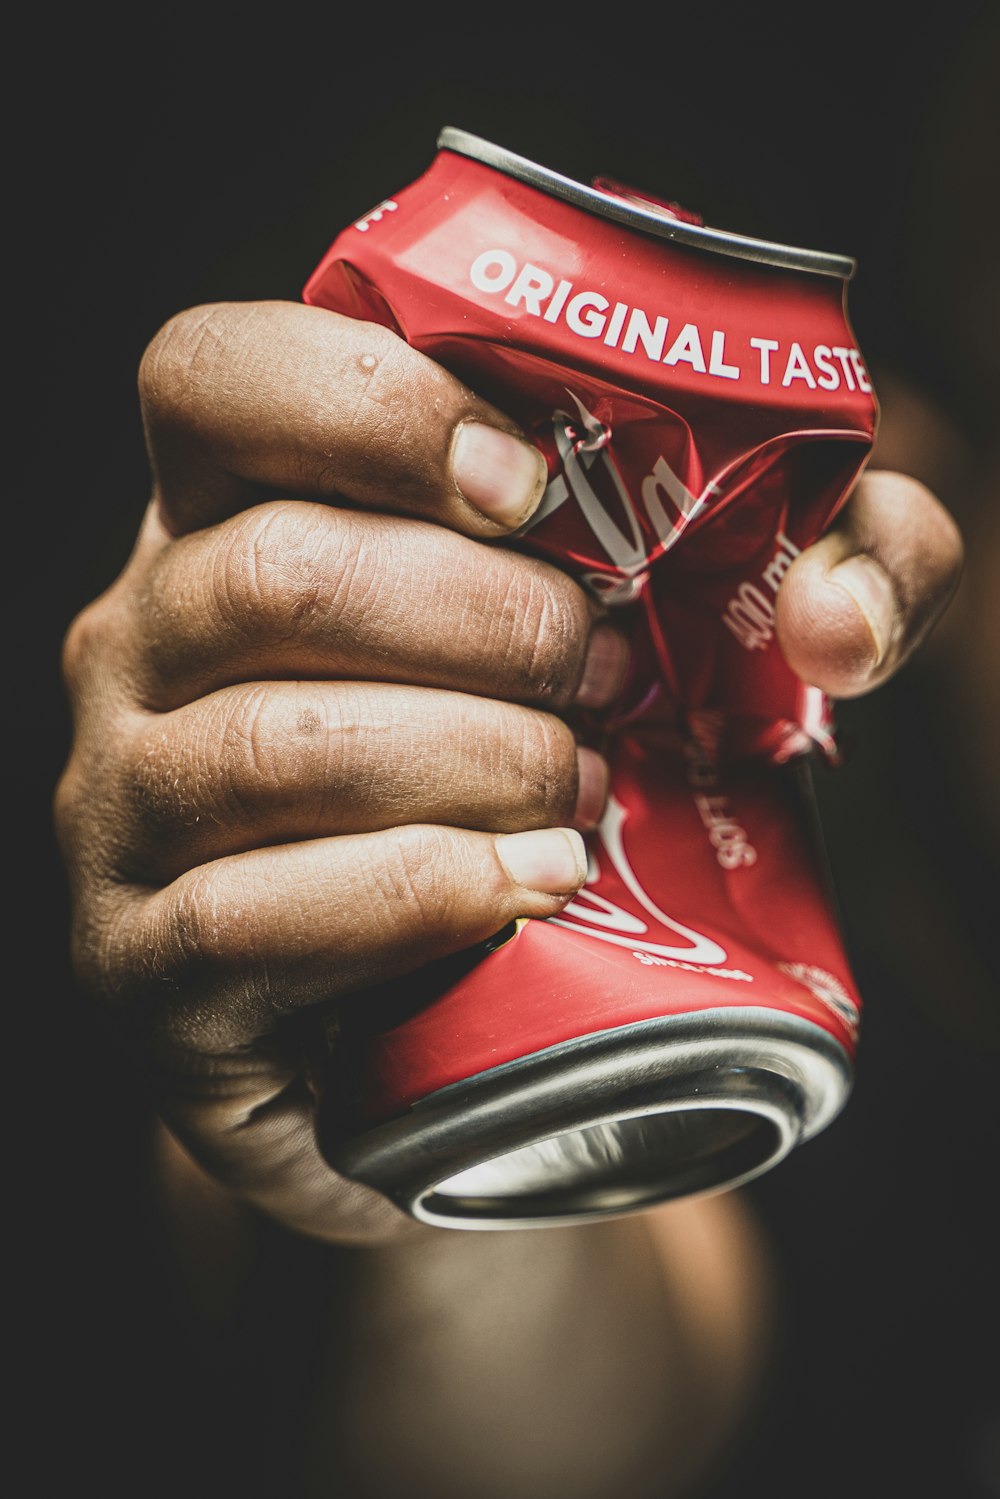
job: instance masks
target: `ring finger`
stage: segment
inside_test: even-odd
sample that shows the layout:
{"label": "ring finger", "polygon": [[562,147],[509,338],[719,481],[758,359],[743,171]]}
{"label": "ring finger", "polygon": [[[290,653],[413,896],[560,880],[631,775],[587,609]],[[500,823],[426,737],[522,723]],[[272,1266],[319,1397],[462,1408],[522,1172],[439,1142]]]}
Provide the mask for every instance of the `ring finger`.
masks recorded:
{"label": "ring finger", "polygon": [[163,883],[202,863],[257,847],[419,823],[434,823],[500,833],[552,826],[593,827],[603,811],[608,775],[600,756],[576,744],[572,731],[556,715],[464,693],[360,682],[297,682],[240,683],[164,715],[141,715],[122,765],[132,808],[131,867],[122,874],[145,883]]}

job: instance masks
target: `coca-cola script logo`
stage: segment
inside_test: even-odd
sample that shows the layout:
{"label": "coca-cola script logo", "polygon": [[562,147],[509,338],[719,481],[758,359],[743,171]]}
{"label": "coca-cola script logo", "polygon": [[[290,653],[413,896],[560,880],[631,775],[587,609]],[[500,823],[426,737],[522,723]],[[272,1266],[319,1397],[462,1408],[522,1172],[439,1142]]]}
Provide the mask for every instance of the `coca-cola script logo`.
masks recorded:
{"label": "coca-cola script logo", "polygon": [[[555,410],[551,418],[553,437],[563,468],[548,484],[542,502],[520,534],[524,534],[550,516],[571,496],[617,575],[594,571],[583,574],[582,581],[598,593],[606,604],[623,604],[635,599],[651,560],[671,548],[716,488],[712,484],[699,496],[691,492],[661,454],[642,483],[640,501],[629,492],[611,452],[609,427],[590,411],[577,394],[566,388],[576,412]],[[598,490],[603,486],[625,520],[626,530],[614,519]]]}
{"label": "coca-cola script logo", "polygon": [[[559,916],[549,919],[555,924],[585,936],[628,949],[643,965],[677,967],[744,982],[752,982],[752,975],[738,969],[717,966],[727,962],[727,952],[717,941],[673,919],[658,906],[636,875],[625,849],[623,830],[628,815],[626,809],[612,794],[591,848],[587,882]],[[649,940],[650,924],[637,910],[629,910],[594,889],[602,880],[601,865],[593,844],[600,843],[609,863],[642,912],[650,916],[657,925],[683,940],[675,945]]]}

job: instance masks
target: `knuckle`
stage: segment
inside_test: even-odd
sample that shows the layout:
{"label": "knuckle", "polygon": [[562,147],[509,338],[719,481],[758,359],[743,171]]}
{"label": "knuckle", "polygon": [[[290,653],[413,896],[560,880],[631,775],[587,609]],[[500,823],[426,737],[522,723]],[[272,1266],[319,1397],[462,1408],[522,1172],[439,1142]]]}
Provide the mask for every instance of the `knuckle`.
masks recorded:
{"label": "knuckle", "polygon": [[65,686],[71,693],[75,693],[79,686],[87,663],[93,652],[100,635],[99,610],[97,604],[90,604],[74,618],[66,632],[62,645],[61,660],[62,679]]}
{"label": "knuckle", "polygon": [[167,831],[196,824],[205,813],[205,799],[199,784],[200,778],[189,757],[170,731],[167,722],[157,717],[145,720],[141,731],[127,748],[128,769],[124,779],[124,794],[139,843],[147,845],[163,838]]}
{"label": "knuckle", "polygon": [[125,964],[116,949],[112,936],[114,921],[103,900],[97,899],[75,913],[70,936],[70,956],[73,974],[76,980],[86,992],[112,1001],[124,997],[128,989]]}
{"label": "knuckle", "polygon": [[236,934],[230,915],[231,908],[240,909],[240,901],[230,898],[224,903],[220,897],[219,884],[213,867],[210,863],[190,871],[169,887],[168,898],[159,914],[159,932],[148,951],[157,977],[187,984],[234,961],[234,937],[241,955],[248,955],[252,944],[253,923],[240,921]]}
{"label": "knuckle", "polygon": [[269,505],[238,517],[231,530],[228,546],[219,553],[215,570],[215,596],[226,623],[239,627],[251,615],[265,615],[275,623],[293,601],[295,606],[306,608],[317,582],[306,561],[301,531],[287,514]]}
{"label": "knuckle", "polygon": [[[920,590],[933,581],[946,587],[957,579],[964,562],[964,542],[959,526],[949,510],[928,486],[914,476],[893,470],[879,469],[867,475],[866,494],[872,507],[871,526],[880,528],[873,549],[883,549],[901,559],[899,566],[903,573],[914,572]],[[901,540],[894,545],[891,536],[893,531]],[[920,538],[915,547],[912,538]]]}
{"label": "knuckle", "polygon": [[955,518],[942,504],[938,503],[935,518],[936,548],[940,561],[940,567],[943,578],[949,584],[956,582],[964,566],[965,560],[965,545],[962,533]]}
{"label": "knuckle", "polygon": [[272,813],[304,792],[316,781],[315,764],[317,758],[326,769],[329,719],[324,698],[306,687],[275,693],[262,684],[229,692],[219,701],[210,736],[217,780],[215,815],[252,823],[265,807]]}
{"label": "knuckle", "polygon": [[176,837],[206,821],[233,827],[254,827],[265,809],[271,814],[312,781],[311,768],[317,754],[326,762],[328,715],[323,697],[306,689],[275,692],[263,683],[227,689],[204,701],[180,727],[176,721],[147,720],[131,752],[127,788],[133,819],[144,832],[145,841],[171,833]]}
{"label": "knuckle", "polygon": [[82,694],[90,680],[97,663],[105,661],[113,650],[117,654],[121,644],[129,638],[127,624],[117,603],[117,592],[110,590],[84,607],[71,621],[64,635],[61,647],[60,662],[62,682],[71,700],[75,700]]}
{"label": "knuckle", "polygon": [[211,865],[192,871],[169,887],[145,914],[122,966],[124,990],[145,1030],[151,1054],[222,1052],[238,1042],[244,1013],[253,1008],[253,922],[238,918],[239,900],[234,901],[238,919],[233,919],[234,891],[229,889],[229,900],[221,900]]}
{"label": "knuckle", "polygon": [[552,568],[542,565],[512,579],[501,615],[508,631],[509,652],[522,683],[526,700],[563,707],[572,699],[582,672],[590,625],[589,609],[583,592],[575,583]]}
{"label": "knuckle", "polygon": [[518,793],[519,804],[533,817],[561,821],[572,814],[575,806],[577,787],[576,748],[574,736],[566,724],[552,714],[533,712],[523,714]]}
{"label": "knuckle", "polygon": [[275,704],[272,696],[264,687],[256,686],[239,693],[235,700],[228,699],[223,710],[219,738],[222,762],[226,768],[229,794],[238,794],[239,786],[251,784],[277,788],[283,780],[279,767],[282,757],[283,741],[287,742],[282,714]]}
{"label": "knuckle", "polygon": [[[138,718],[130,696],[110,679],[106,648],[109,614],[103,601],[86,609],[72,624],[64,644],[63,667],[74,720],[71,748],[52,791],[51,807],[54,829],[58,838],[64,866],[79,890],[86,879],[95,885],[109,873],[121,876],[128,863],[132,825],[129,800],[130,747]],[[121,642],[116,628],[114,641]]]}
{"label": "knuckle", "polygon": [[75,819],[75,813],[80,801],[81,778],[75,761],[71,761],[62,771],[55,786],[52,797],[52,812],[57,834],[67,830]]}
{"label": "knuckle", "polygon": [[74,976],[84,990],[103,1002],[119,1006],[134,996],[152,950],[150,945],[136,942],[133,922],[137,903],[135,891],[129,886],[107,877],[105,873],[87,869],[84,884],[86,890],[75,899],[70,934],[70,958]]}
{"label": "knuckle", "polygon": [[413,825],[396,829],[380,846],[379,856],[371,871],[373,884],[381,903],[397,924],[409,927],[415,923],[421,930],[434,931],[447,924],[453,898],[455,859],[454,841],[444,828],[431,825]]}
{"label": "knuckle", "polygon": [[229,338],[231,321],[230,310],[225,304],[209,304],[180,311],[162,325],[145,350],[140,361],[138,382],[141,405],[149,417],[158,424],[185,423],[194,411],[193,392],[218,364],[219,357]]}
{"label": "knuckle", "polygon": [[344,558],[331,558],[334,525],[327,511],[304,502],[263,505],[236,518],[227,545],[219,554],[215,571],[215,598],[223,624],[230,629],[258,631],[261,620],[266,620],[271,639],[295,638],[308,630],[318,615],[329,611],[344,571]]}
{"label": "knuckle", "polygon": [[84,815],[87,804],[87,778],[84,774],[78,758],[74,757],[63,770],[56,784],[52,798],[52,813],[54,829],[62,851],[64,862],[71,870],[75,866],[79,841],[78,835],[84,821]]}
{"label": "knuckle", "polygon": [[905,611],[921,625],[928,611],[939,611],[947,601],[958,581],[964,564],[964,543],[959,526],[946,506],[922,481],[909,475],[890,471],[879,471],[874,477],[885,507],[880,516],[881,529],[873,551],[883,553]]}
{"label": "knuckle", "polygon": [[282,897],[277,885],[231,865],[223,872],[218,864],[207,863],[185,873],[154,897],[134,925],[131,947],[123,969],[133,1002],[138,1002],[151,1047],[162,1054],[221,1053],[245,1049],[249,1038],[260,1032],[263,1016],[276,1014],[279,1007],[265,934],[272,931]]}
{"label": "knuckle", "polygon": [[262,504],[225,522],[213,536],[195,535],[180,539],[157,559],[143,595],[142,634],[154,681],[170,683],[177,671],[204,670],[223,653],[238,671],[252,668],[251,651],[263,644],[273,647],[307,638],[334,609],[340,580],[350,565],[340,559],[346,548],[339,544],[339,529],[332,512],[306,502],[291,501]]}

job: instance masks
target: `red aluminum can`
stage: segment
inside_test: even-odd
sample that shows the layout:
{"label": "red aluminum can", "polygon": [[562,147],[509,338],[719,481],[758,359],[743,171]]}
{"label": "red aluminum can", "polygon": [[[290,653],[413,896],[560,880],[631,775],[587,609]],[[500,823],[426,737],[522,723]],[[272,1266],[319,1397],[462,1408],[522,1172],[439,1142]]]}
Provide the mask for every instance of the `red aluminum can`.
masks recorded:
{"label": "red aluminum can", "polygon": [[854,260],[711,229],[684,208],[603,178],[587,187],[465,132],[446,128],[427,172],[339,234],[303,290],[308,303],[389,326],[519,421],[546,456],[550,482],[536,515],[510,542],[567,570],[612,609],[633,643],[633,668],[614,711],[579,727],[611,762],[611,795],[603,824],[590,839],[588,883],[556,919],[519,921],[489,944],[392,984],[341,1012],[319,1094],[320,1145],[335,1170],[382,1190],[422,1222],[486,1229],[583,1220],[748,1182],[826,1126],[845,1104],[852,1081],[861,1006],[842,943],[811,790],[811,759],[837,753],[829,701],[791,673],[774,639],[774,595],[792,560],[830,524],[870,455],[878,406],[845,309]]}

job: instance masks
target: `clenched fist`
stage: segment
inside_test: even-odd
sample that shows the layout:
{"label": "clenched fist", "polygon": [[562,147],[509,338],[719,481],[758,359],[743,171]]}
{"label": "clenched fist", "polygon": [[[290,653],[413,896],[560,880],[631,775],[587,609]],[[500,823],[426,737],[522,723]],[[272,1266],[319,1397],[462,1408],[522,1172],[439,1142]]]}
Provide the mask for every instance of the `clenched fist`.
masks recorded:
{"label": "clenched fist", "polygon": [[[581,833],[599,821],[607,791],[607,768],[573,733],[574,708],[600,708],[614,699],[627,667],[627,644],[573,580],[554,567],[496,544],[530,517],[545,488],[544,460],[505,416],[385,329],[293,303],[198,307],[175,318],[154,339],[143,360],[139,385],[155,488],[130,561],[113,586],[74,621],[65,645],[65,677],[75,716],[75,744],[57,793],[56,818],[74,895],[74,959],[79,976],[127,1039],[169,1127],[217,1182],[298,1232],[346,1243],[425,1234],[374,1193],[334,1176],[314,1140],[303,1017],[326,1000],[365,1005],[365,988],[487,938],[517,916],[550,917],[570,899],[586,875]],[[924,487],[897,474],[868,473],[828,534],[795,561],[779,591],[777,630],[788,661],[803,677],[839,697],[866,691],[897,669],[942,609],[956,582],[961,549],[952,521]]]}

